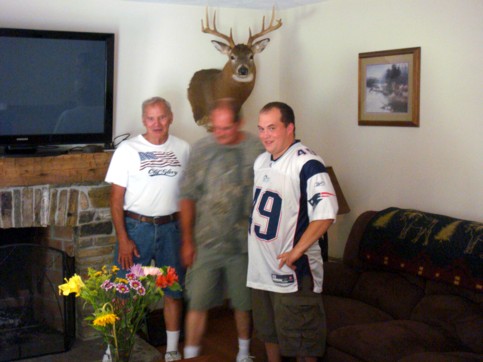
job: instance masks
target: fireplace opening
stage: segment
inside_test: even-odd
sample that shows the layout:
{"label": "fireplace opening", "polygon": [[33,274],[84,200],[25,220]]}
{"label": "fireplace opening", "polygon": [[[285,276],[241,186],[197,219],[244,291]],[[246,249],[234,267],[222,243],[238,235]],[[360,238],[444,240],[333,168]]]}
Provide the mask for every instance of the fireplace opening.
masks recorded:
{"label": "fireplace opening", "polygon": [[74,258],[69,256],[62,250],[47,246],[48,240],[48,228],[19,228],[17,229],[0,229],[0,267],[3,277],[0,286],[0,361],[9,361],[39,356],[48,354],[65,352],[71,348],[75,338],[75,296],[64,297],[59,295],[58,286],[74,273]]}

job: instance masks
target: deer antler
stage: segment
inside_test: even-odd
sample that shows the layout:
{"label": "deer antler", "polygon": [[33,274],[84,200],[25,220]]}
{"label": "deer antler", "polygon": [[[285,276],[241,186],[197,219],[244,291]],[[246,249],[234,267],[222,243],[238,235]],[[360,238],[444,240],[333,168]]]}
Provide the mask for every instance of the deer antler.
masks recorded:
{"label": "deer antler", "polygon": [[262,25],[262,29],[260,32],[253,35],[251,33],[251,28],[249,28],[249,38],[247,44],[248,48],[252,46],[254,40],[260,37],[281,27],[282,25],[282,20],[278,19],[274,25],[275,15],[275,7],[273,7],[272,10],[272,16],[270,21],[269,26],[266,30],[265,27],[265,16],[263,16]]}
{"label": "deer antler", "polygon": [[216,11],[214,12],[213,19],[213,29],[210,28],[209,23],[208,13],[208,9],[206,7],[206,21],[207,25],[205,28],[203,21],[204,20],[201,20],[202,32],[211,34],[219,37],[227,41],[229,44],[231,48],[235,47],[235,43],[233,38],[232,35],[232,29],[230,29],[230,36],[228,36],[217,31],[216,26]]}

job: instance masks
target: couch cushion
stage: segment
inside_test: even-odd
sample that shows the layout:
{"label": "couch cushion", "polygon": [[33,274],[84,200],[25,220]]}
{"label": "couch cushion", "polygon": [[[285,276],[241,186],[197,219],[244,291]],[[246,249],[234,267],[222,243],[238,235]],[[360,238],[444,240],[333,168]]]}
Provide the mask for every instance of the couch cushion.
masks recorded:
{"label": "couch cushion", "polygon": [[453,295],[460,296],[472,302],[483,306],[483,292],[474,291],[464,288],[458,287],[454,285],[441,282],[433,281],[426,281],[425,295]]}
{"label": "couch cushion", "polygon": [[413,309],[424,295],[424,283],[416,278],[405,278],[405,276],[398,273],[379,271],[368,271],[362,273],[352,293],[352,297],[382,310],[397,319],[409,319]]}
{"label": "couch cushion", "polygon": [[326,353],[325,358],[322,360],[325,362],[365,362],[360,359],[350,355],[350,354],[341,351],[337,349],[332,347],[328,347]]}
{"label": "couch cushion", "polygon": [[423,298],[415,308],[411,319],[423,322],[443,329],[454,338],[461,341],[462,344],[474,352],[483,353],[483,312],[482,307],[461,297],[450,295],[431,295]]}
{"label": "couch cushion", "polygon": [[438,329],[420,322],[404,320],[391,321],[342,327],[328,334],[328,345],[360,359],[364,361],[379,362],[393,362],[412,354],[422,352],[447,352],[455,350],[456,346],[451,339]]}
{"label": "couch cushion", "polygon": [[442,215],[438,215],[419,211],[394,208],[390,208],[377,213],[368,224],[361,239],[359,252],[360,257],[370,264],[376,264],[387,268],[404,271],[430,279],[439,280],[474,290],[483,291],[483,264],[480,257],[483,252],[483,223],[461,220]]}
{"label": "couch cushion", "polygon": [[339,328],[351,325],[388,321],[393,319],[390,315],[372,306],[354,299],[322,294],[326,316],[328,333]]}
{"label": "couch cushion", "polygon": [[351,295],[354,287],[360,275],[360,273],[349,267],[342,262],[334,261],[336,262],[330,261],[332,262],[324,263],[324,272],[323,293],[332,295],[345,296],[347,297]]}
{"label": "couch cushion", "polygon": [[463,352],[436,353],[434,352],[424,352],[422,353],[418,353],[402,358],[397,362],[479,362],[483,361],[483,356],[478,354]]}

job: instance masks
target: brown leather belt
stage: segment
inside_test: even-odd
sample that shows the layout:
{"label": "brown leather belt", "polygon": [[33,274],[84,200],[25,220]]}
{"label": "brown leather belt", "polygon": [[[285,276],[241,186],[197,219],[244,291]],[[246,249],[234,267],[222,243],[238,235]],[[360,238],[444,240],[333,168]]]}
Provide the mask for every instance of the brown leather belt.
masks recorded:
{"label": "brown leather belt", "polygon": [[139,221],[142,222],[150,223],[160,225],[168,223],[175,221],[179,219],[179,212],[176,212],[170,215],[153,217],[146,216],[142,215],[129,211],[125,211],[125,216],[126,216]]}

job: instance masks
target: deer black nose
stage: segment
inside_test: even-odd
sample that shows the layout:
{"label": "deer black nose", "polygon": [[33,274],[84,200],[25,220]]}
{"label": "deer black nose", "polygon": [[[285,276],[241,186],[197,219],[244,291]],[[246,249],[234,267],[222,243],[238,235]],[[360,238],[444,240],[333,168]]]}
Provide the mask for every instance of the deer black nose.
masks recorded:
{"label": "deer black nose", "polygon": [[239,74],[244,76],[248,75],[249,71],[247,67],[240,67],[239,72]]}

